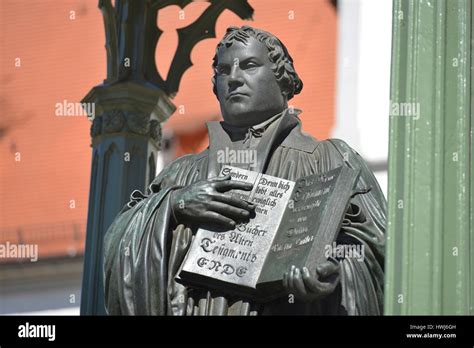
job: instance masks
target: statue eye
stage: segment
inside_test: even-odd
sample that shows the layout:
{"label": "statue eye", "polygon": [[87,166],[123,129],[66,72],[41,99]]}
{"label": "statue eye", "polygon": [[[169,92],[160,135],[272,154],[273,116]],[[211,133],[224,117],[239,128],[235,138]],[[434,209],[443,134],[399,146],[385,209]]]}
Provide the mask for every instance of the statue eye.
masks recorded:
{"label": "statue eye", "polygon": [[254,69],[259,66],[255,63],[253,62],[249,62],[245,64],[244,69],[249,70]]}

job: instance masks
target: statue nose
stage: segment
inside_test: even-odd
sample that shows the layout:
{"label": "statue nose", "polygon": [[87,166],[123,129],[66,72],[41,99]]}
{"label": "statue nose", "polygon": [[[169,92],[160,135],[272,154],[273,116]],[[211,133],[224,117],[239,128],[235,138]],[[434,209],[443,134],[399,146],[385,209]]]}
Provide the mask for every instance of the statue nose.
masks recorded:
{"label": "statue nose", "polygon": [[229,85],[236,84],[242,84],[243,82],[243,80],[240,67],[237,65],[233,65],[230,72],[229,79],[228,78]]}

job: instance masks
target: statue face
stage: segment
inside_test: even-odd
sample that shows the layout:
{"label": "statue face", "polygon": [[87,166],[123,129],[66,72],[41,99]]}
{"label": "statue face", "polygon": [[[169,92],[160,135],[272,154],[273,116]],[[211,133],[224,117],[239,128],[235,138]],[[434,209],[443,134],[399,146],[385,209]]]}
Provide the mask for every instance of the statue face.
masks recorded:
{"label": "statue face", "polygon": [[246,44],[235,40],[230,47],[223,47],[219,50],[216,79],[216,88],[222,114],[225,121],[236,126],[251,126],[262,122],[274,115],[284,110],[287,106],[287,100],[282,94],[274,73],[271,68],[272,64],[268,57],[268,50],[262,43],[251,37]]}

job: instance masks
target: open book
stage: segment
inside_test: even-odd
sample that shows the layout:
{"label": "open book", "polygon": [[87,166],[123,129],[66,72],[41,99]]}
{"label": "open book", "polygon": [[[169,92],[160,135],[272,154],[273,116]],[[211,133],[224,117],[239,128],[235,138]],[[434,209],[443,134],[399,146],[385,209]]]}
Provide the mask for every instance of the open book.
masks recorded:
{"label": "open book", "polygon": [[350,199],[352,195],[359,173],[345,165],[322,174],[314,175],[301,178],[295,182],[259,173],[228,166],[222,168],[221,175],[230,175],[232,180],[240,180],[254,184],[252,191],[233,190],[229,193],[256,205],[255,215],[248,222],[237,225],[235,229],[226,231],[210,228],[199,228],[178,274],[177,280],[183,283],[206,288],[213,288],[226,292],[263,301],[271,300],[281,295],[283,290],[282,283],[283,274],[293,265],[315,271],[315,265],[325,260],[324,249],[326,245],[331,245],[336,239]]}

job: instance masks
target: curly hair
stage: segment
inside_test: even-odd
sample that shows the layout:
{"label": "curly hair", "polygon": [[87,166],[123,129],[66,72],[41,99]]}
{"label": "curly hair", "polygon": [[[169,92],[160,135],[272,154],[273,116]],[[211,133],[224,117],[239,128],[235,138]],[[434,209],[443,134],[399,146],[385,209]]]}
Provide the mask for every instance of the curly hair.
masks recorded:
{"label": "curly hair", "polygon": [[275,36],[265,31],[248,26],[242,26],[241,28],[235,27],[229,27],[226,32],[223,38],[216,47],[216,53],[214,57],[212,66],[214,73],[212,78],[213,88],[213,92],[217,97],[216,79],[218,59],[218,52],[221,47],[230,47],[234,41],[239,41],[245,43],[251,37],[264,44],[268,50],[269,61],[273,63],[272,69],[275,75],[278,84],[283,94],[290,100],[296,94],[300,93],[303,87],[303,83],[296,72],[293,64],[293,60],[283,43]]}

